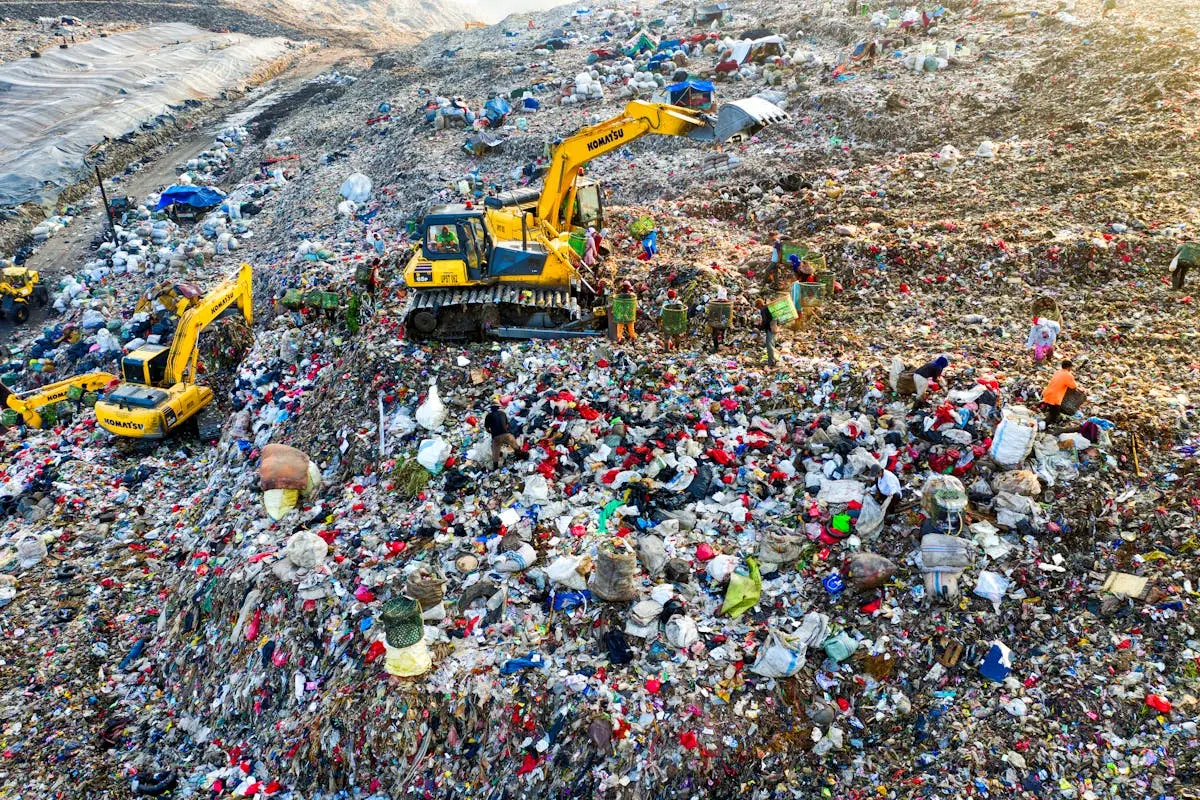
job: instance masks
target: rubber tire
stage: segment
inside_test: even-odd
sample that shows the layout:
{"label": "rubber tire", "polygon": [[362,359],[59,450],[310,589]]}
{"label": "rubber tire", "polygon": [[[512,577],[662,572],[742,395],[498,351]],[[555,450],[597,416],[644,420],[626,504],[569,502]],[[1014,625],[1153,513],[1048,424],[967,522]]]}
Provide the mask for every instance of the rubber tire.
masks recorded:
{"label": "rubber tire", "polygon": [[28,319],[30,314],[28,304],[24,303],[20,303],[15,306],[13,314],[14,321],[19,324],[26,322]]}

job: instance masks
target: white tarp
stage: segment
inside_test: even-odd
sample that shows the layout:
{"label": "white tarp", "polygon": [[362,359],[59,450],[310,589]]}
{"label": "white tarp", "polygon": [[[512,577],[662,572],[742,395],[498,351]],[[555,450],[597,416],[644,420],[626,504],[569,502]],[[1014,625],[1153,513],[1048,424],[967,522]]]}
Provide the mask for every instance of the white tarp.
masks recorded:
{"label": "white tarp", "polygon": [[282,54],[287,44],[282,38],[259,39],[240,34],[217,34],[185,24],[163,24],[98,39],[64,49],[49,49],[39,59],[27,58],[0,65],[0,181],[0,207],[53,198],[59,189],[78,181],[87,151],[106,137],[117,138],[188,100],[211,98],[230,87],[240,85],[250,74]]}

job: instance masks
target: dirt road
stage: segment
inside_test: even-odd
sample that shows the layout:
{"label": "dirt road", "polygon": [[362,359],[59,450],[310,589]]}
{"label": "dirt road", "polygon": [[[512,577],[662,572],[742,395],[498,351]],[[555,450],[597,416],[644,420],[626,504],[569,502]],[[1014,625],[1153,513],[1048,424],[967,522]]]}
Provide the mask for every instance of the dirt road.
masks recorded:
{"label": "dirt road", "polygon": [[[183,136],[173,140],[144,156],[141,160],[143,167],[132,175],[119,175],[117,180],[106,179],[105,187],[110,197],[130,195],[140,200],[147,195],[175,182],[181,165],[212,145],[215,136],[232,122],[241,122],[254,116],[255,110],[265,110],[278,100],[298,90],[307,80],[340,62],[361,55],[359,51],[342,48],[325,48],[310,53],[288,71],[257,88],[240,100],[226,104]],[[40,273],[42,282],[54,289],[63,274],[72,274],[92,255],[92,242],[109,227],[102,205],[98,201],[95,207],[76,216],[70,226],[49,239],[25,264]],[[7,341],[22,328],[37,330],[56,314],[51,307],[32,309],[29,320],[20,327],[8,320],[0,320],[0,342]]]}

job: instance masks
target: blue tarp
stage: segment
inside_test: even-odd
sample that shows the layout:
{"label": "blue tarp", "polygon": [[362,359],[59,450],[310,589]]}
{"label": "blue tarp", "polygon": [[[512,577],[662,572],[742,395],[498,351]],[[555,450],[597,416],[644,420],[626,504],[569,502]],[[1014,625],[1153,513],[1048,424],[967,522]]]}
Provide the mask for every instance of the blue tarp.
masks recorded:
{"label": "blue tarp", "polygon": [[161,210],[171,205],[185,205],[201,209],[214,208],[226,197],[223,192],[213,187],[173,185],[164,190],[154,210]]}
{"label": "blue tarp", "polygon": [[706,92],[710,93],[714,91],[714,84],[708,81],[688,80],[667,86],[667,90],[673,94],[682,92],[690,88],[692,91]]}

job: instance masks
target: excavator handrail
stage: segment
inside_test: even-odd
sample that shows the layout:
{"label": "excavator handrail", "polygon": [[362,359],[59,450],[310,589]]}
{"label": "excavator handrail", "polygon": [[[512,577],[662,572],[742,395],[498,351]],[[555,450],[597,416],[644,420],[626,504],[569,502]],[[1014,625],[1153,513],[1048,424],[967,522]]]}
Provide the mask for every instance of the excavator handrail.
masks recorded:
{"label": "excavator handrail", "polygon": [[164,385],[193,382],[198,356],[198,342],[201,332],[236,301],[248,325],[253,323],[252,301],[252,267],[247,263],[242,263],[238,273],[218,286],[185,311],[176,330],[170,349],[163,381]]}

